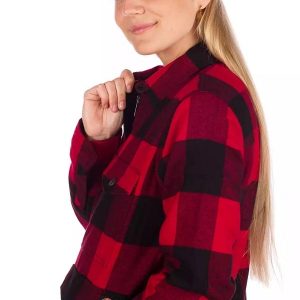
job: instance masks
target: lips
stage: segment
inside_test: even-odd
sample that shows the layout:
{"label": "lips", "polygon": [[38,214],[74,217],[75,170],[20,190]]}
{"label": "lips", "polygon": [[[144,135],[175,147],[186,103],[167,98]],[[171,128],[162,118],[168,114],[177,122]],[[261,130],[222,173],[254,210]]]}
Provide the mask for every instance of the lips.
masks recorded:
{"label": "lips", "polygon": [[154,24],[155,26],[156,22],[152,23],[148,23],[142,24],[133,25],[130,30],[134,33],[146,30],[146,29],[151,28]]}

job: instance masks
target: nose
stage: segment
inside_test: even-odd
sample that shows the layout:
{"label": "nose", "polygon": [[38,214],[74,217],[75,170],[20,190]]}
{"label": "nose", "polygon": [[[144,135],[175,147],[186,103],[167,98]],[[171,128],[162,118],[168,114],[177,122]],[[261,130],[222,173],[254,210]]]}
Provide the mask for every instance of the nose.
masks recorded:
{"label": "nose", "polygon": [[135,2],[138,2],[135,0],[124,0],[123,3],[122,14],[125,16],[130,15],[141,14],[145,11],[144,10],[143,6],[139,5]]}

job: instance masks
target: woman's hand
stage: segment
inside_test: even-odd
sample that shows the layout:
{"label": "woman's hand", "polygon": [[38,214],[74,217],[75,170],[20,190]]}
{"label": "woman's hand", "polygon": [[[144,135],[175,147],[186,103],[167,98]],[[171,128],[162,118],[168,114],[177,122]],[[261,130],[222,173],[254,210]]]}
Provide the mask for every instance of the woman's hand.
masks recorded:
{"label": "woman's hand", "polygon": [[126,93],[130,93],[132,90],[134,82],[134,78],[133,73],[126,68],[117,79],[96,85],[84,93],[84,101],[82,111],[82,120],[86,134],[92,139],[99,140],[107,139],[116,134],[123,122],[123,111],[126,107]]}

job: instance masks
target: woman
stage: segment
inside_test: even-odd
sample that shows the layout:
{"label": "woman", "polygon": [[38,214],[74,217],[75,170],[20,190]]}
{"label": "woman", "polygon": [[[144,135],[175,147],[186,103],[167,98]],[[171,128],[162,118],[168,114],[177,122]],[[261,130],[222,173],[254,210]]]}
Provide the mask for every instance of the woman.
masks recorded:
{"label": "woman", "polygon": [[73,135],[70,154],[72,162],[69,175],[71,202],[77,217],[86,230],[78,256],[60,287],[62,300],[139,299],[246,299],[246,290],[250,261],[254,275],[264,282],[268,283],[268,256],[272,237],[267,138],[262,110],[251,78],[233,37],[221,0],[115,0],[115,21],[138,53],[143,55],[156,53],[163,64],[141,72],[124,71],[120,77],[87,90],[84,97],[83,112]]}

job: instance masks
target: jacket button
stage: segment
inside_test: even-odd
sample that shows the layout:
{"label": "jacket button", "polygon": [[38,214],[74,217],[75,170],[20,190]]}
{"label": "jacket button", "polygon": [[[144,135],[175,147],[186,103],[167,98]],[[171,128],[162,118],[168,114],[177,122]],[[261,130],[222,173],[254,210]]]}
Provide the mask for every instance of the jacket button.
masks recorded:
{"label": "jacket button", "polygon": [[141,93],[142,93],[148,90],[149,88],[146,83],[147,82],[141,81],[137,81],[135,84],[135,88],[136,92]]}
{"label": "jacket button", "polygon": [[113,186],[115,184],[116,180],[116,178],[111,178],[113,179],[109,180],[108,184],[109,186]]}

